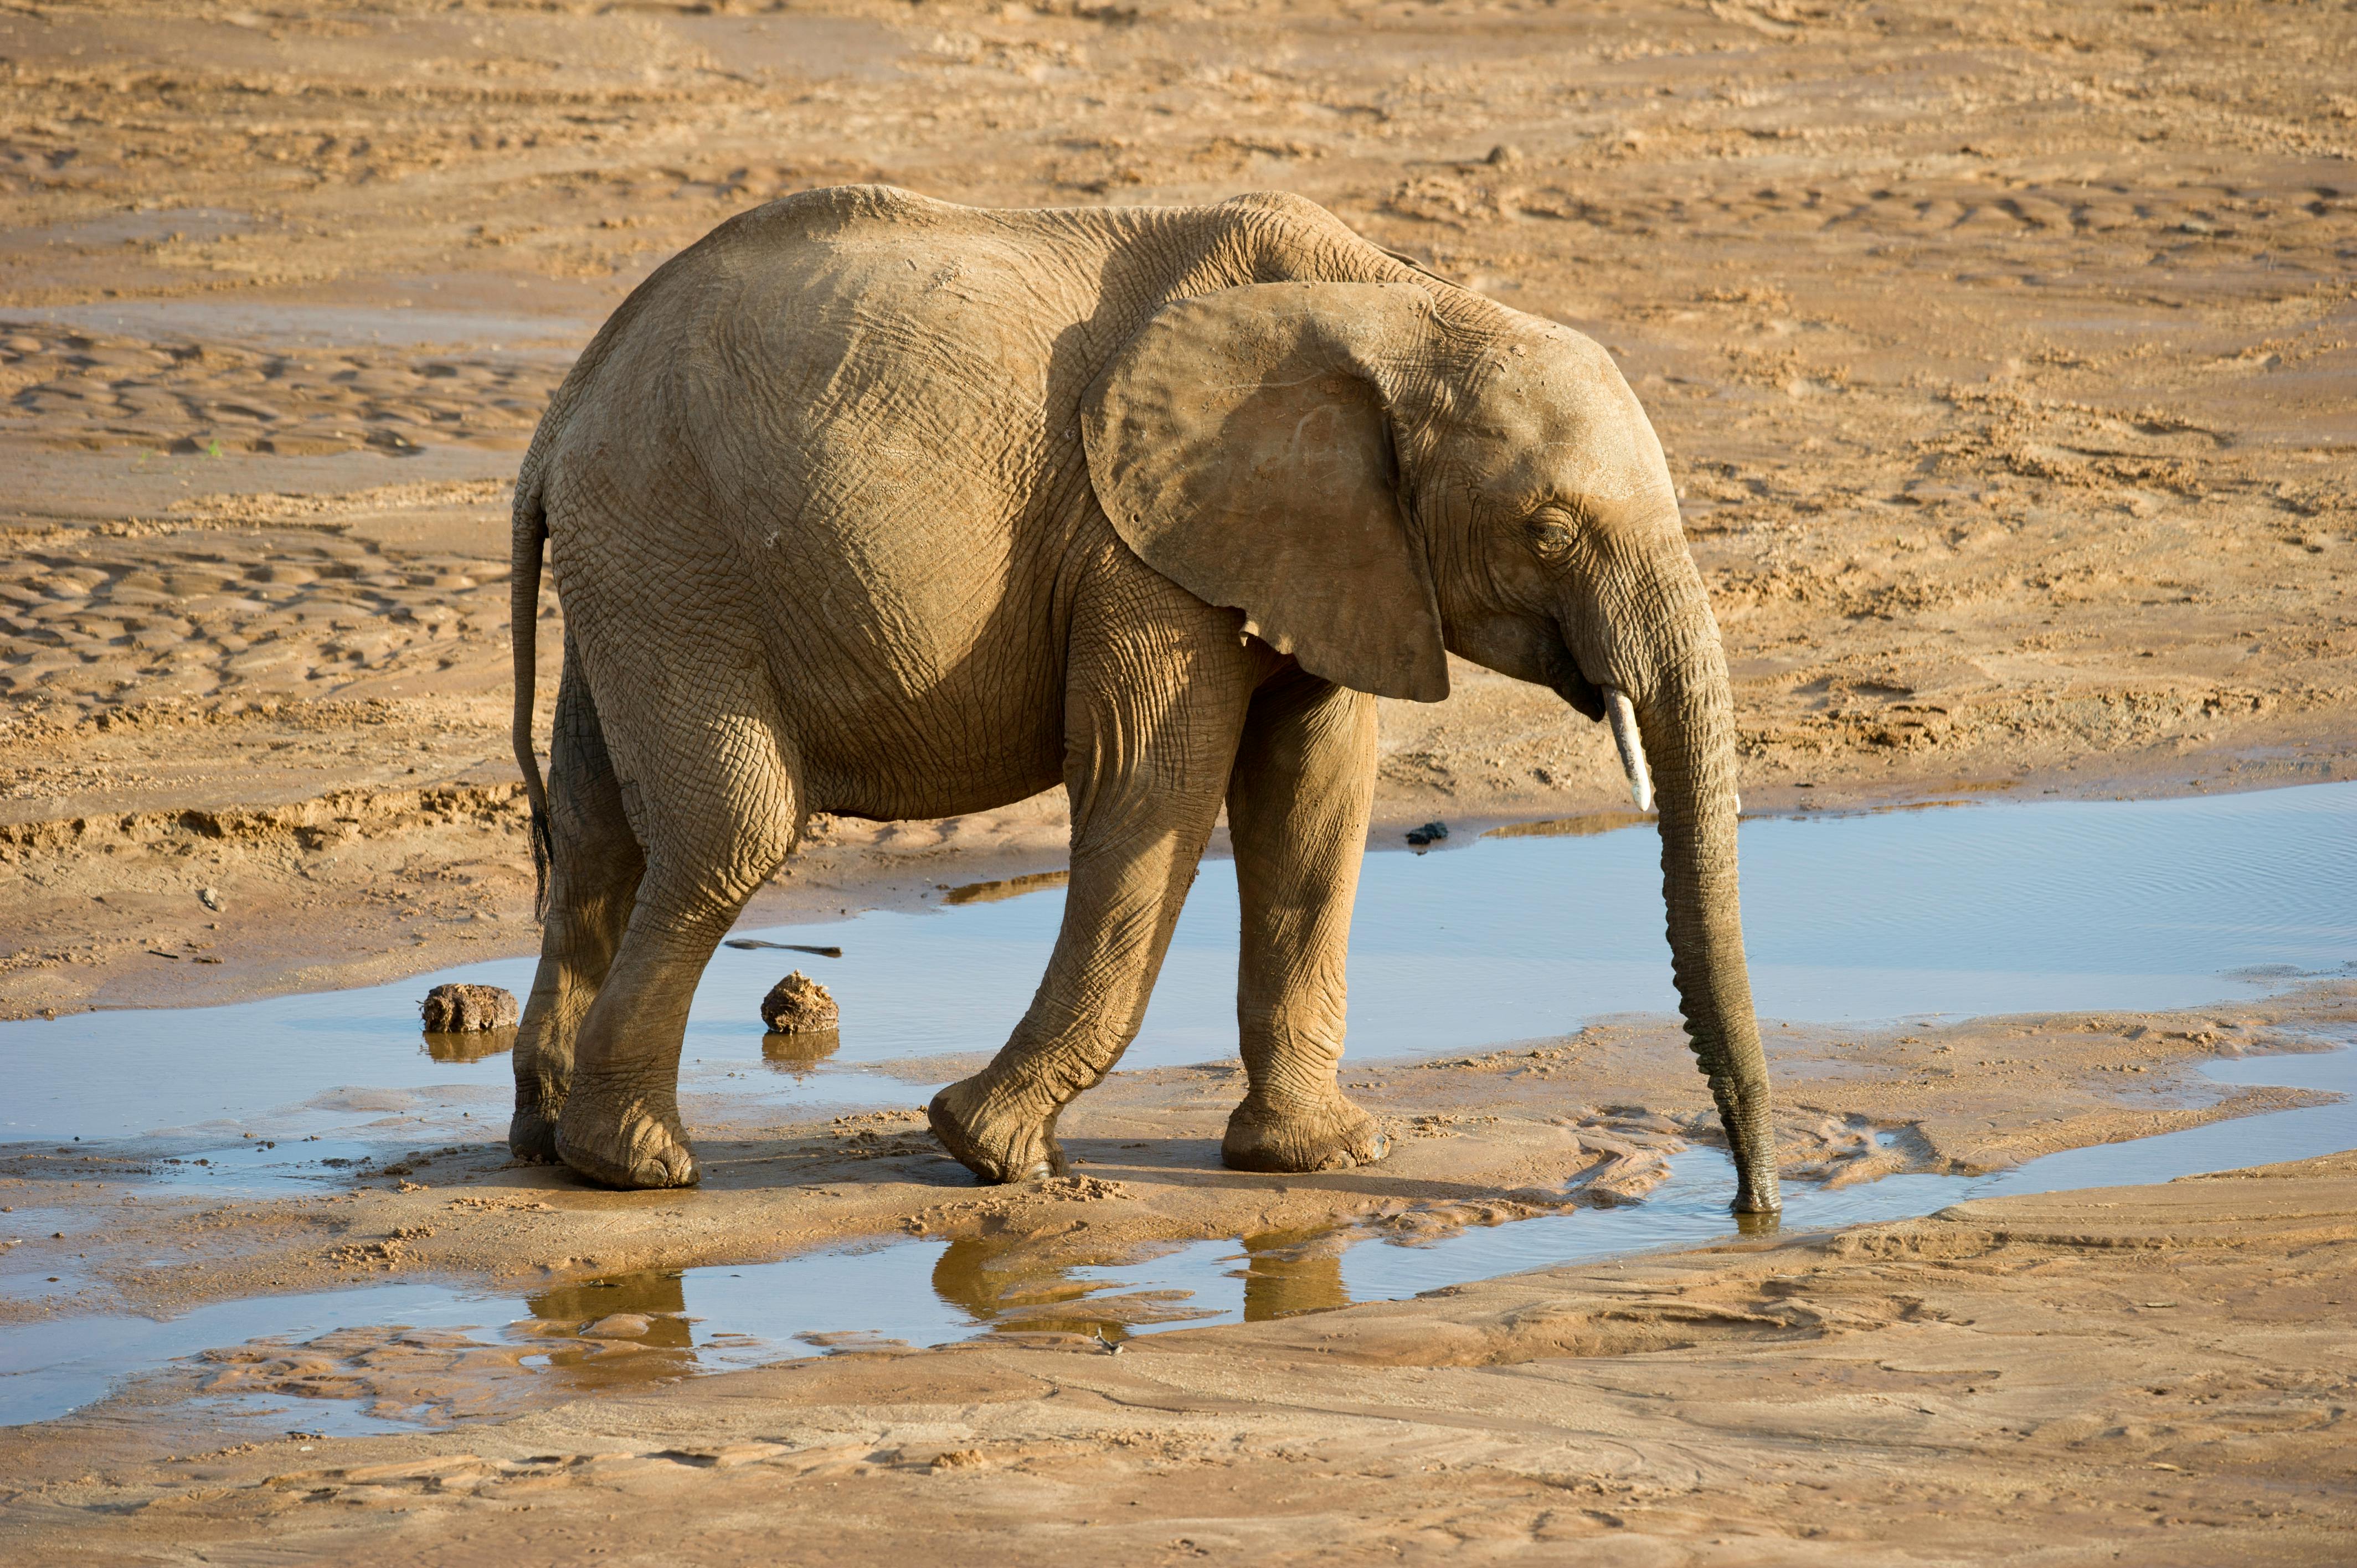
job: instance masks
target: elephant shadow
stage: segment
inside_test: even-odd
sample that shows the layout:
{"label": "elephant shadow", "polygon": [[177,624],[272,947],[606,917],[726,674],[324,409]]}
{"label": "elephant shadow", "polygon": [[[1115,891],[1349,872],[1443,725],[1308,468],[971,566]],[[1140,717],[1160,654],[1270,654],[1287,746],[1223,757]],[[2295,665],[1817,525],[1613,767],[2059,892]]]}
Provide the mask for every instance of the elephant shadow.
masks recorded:
{"label": "elephant shadow", "polygon": [[[1222,1164],[1221,1140],[1214,1136],[1169,1135],[1146,1138],[1110,1136],[1063,1139],[1071,1174],[1114,1181],[1149,1182],[1189,1189],[1308,1190],[1332,1193],[1340,1206],[1373,1201],[1486,1203],[1529,1197],[1529,1187],[1509,1188],[1483,1181],[1391,1174],[1380,1164],[1317,1174],[1268,1174],[1231,1170]],[[813,1147],[811,1140],[705,1136],[697,1142],[707,1189],[742,1191],[823,1181],[833,1187],[907,1185],[973,1191],[992,1187],[954,1160],[920,1127],[876,1138]],[[563,1167],[544,1167],[545,1181],[588,1187]]]}

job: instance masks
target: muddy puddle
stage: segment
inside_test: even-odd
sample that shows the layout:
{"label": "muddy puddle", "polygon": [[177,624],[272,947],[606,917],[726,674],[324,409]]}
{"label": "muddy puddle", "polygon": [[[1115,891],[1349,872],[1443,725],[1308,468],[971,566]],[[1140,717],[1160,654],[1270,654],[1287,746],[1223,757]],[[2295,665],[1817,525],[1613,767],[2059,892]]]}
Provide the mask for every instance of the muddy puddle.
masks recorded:
{"label": "muddy puddle", "polygon": [[[413,1282],[210,1304],[172,1318],[78,1317],[0,1326],[0,1423],[47,1419],[100,1398],[127,1374],[175,1368],[223,1417],[310,1431],[453,1420],[513,1408],[510,1391],[679,1376],[865,1345],[931,1345],[990,1332],[1059,1331],[1100,1338],[1329,1308],[1525,1269],[1708,1240],[1730,1233],[1725,1155],[1689,1147],[1641,1203],[1576,1208],[1425,1240],[1366,1226],[1163,1244],[1094,1258],[991,1240],[901,1240],[755,1263],[624,1275],[519,1296]],[[1748,822],[1743,830],[1747,925],[1762,1016],[1823,1022],[2198,1005],[2347,968],[2357,954],[2357,784],[2155,802],[1970,803],[1949,809]],[[515,959],[371,988],[205,1009],[113,1012],[0,1026],[10,1097],[0,1112],[0,1152],[65,1149],[155,1189],[234,1193],[339,1187],[404,1150],[449,1135],[479,1143],[505,1126],[507,1036],[421,1037],[415,1003],[442,979],[527,986],[531,961]],[[1596,1016],[1672,1007],[1652,832],[1590,821],[1368,857],[1352,946],[1351,1056],[1360,1059],[1444,1054],[1566,1032]],[[686,1049],[683,1101],[692,1128],[923,1101],[943,1055],[994,1048],[1028,1001],[1062,910],[1056,878],[942,893],[940,908],[739,934],[843,950],[843,958],[723,949],[700,991]],[[2051,1155],[1981,1178],[1914,1175],[1788,1189],[1788,1230],[1920,1215],[1970,1197],[2145,1182],[2357,1146],[2357,1101],[2343,1101]],[[1231,867],[1204,867],[1129,1068],[1200,1062],[1232,1054],[1235,891]],[[822,977],[843,1004],[841,1036],[817,1047],[765,1036],[755,1004],[787,967]],[[2357,1051],[2216,1061],[2213,1080],[2350,1091]],[[391,1374],[326,1380],[347,1397],[306,1398],[304,1367],[389,1367],[407,1359],[473,1369],[409,1397]]]}

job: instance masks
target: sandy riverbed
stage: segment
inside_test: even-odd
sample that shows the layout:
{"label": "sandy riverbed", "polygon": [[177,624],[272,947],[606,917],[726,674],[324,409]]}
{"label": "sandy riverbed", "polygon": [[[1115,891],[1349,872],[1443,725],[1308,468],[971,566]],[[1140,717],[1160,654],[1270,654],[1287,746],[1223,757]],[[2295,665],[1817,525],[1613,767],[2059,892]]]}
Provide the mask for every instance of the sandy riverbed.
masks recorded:
{"label": "sandy riverbed", "polygon": [[[18,1328],[99,1310],[169,1316],[232,1302],[262,1314],[201,1357],[144,1367],[63,1419],[0,1432],[0,1535],[23,1552],[151,1562],[188,1552],[559,1562],[595,1543],[634,1562],[662,1556],[664,1531],[697,1530],[697,1560],[890,1561],[984,1530],[1013,1562],[1061,1563],[1121,1550],[1345,1563],[1381,1547],[1436,1558],[1477,1541],[1501,1560],[1695,1562],[1996,1561],[2034,1537],[2058,1562],[2104,1561],[2130,1524],[2146,1562],[2335,1562],[2351,1529],[2346,1311],[2357,1281],[2357,1173],[2345,1155],[2222,1180],[1969,1201],[1917,1222],[1822,1231],[1449,1286],[1413,1300],[1341,1307],[1340,1243],[1415,1242],[1645,1199],[1679,1150],[1717,1134],[1674,1026],[1634,1019],[1473,1057],[1354,1069],[1351,1090],[1390,1117],[1402,1146],[1376,1168],[1282,1179],[1220,1171],[1216,1134],[1237,1088],[1222,1067],[1119,1073],[1067,1118],[1074,1176],[1028,1187],[979,1189],[924,1136],[917,1113],[884,1111],[805,1124],[698,1126],[708,1182],[694,1193],[602,1193],[481,1142],[433,1146],[338,1185],[222,1201],[170,1191],[161,1167],[64,1147],[0,1165],[0,1207],[37,1233],[0,1252],[0,1311]],[[2217,1058],[2344,1046],[2357,983],[2328,982],[2225,1010],[1991,1019],[1878,1031],[1773,1030],[1787,1189],[1974,1170],[2316,1101],[2312,1092],[2209,1084],[2188,1069]],[[829,1333],[822,1360],[689,1379],[676,1271],[917,1237],[946,1242],[930,1288],[989,1327],[938,1351]],[[1189,1305],[1147,1292],[1079,1299],[1071,1276],[1194,1239],[1246,1237],[1271,1321],[1119,1337],[1184,1317]],[[271,1334],[271,1298],[400,1282],[482,1292],[477,1333],[410,1328],[394,1305],[326,1334]],[[348,1412],[392,1423],[390,1436],[279,1438]]]}
{"label": "sandy riverbed", "polygon": [[[343,985],[532,949],[528,868],[506,739],[506,484],[544,397],[596,323],[651,265],[730,213],[794,188],[865,178],[992,205],[1201,200],[1263,187],[1301,191],[1451,278],[1590,331],[1620,358],[1667,444],[1737,673],[1748,806],[1769,812],[2003,793],[2158,793],[2343,779],[2353,763],[2357,105],[2330,66],[2357,45],[2343,12],[2298,5],[1196,5],[226,6],[143,2],[21,8],[0,17],[0,1016]],[[506,1417],[438,1434],[206,1451],[179,1380],[147,1379],[74,1422],[0,1435],[0,1530],[26,1554],[575,1560],[597,1539],[626,1560],[662,1557],[694,1526],[702,1556],[900,1561],[991,1531],[1008,1561],[1484,1557],[1626,1562],[2061,1561],[2338,1561],[2347,1541],[2352,1173],[2345,1158],[2254,1178],[1979,1205],[1934,1220],[1476,1285],[1437,1299],[1152,1337],[1114,1358],[1058,1337],[597,1391],[357,1338],[313,1358],[330,1392]],[[595,1194],[468,1142],[334,1194],[221,1204],[158,1198],[139,1173],[30,1155],[0,1172],[0,1203],[59,1218],[0,1258],[11,1320],[122,1303],[147,1312],[368,1279],[566,1282],[911,1232],[1034,1248],[1044,1269],[1152,1240],[1358,1221],[1433,1230],[1510,1219],[1571,1181],[1643,1192],[1669,1148],[1710,1135],[1702,1091],[1670,1026],[1637,1021],[1454,1064],[1352,1075],[1407,1136],[1380,1174],[1274,1183],[1222,1175],[1210,1152],[1233,1088],[1220,1071],[1125,1074],[1069,1121],[1085,1179],[1060,1192],[964,1188],[908,1117],[699,1129],[712,1180],[694,1196]],[[2191,1083],[2198,1060],[2346,1033],[2344,988],[2219,1010],[1780,1036],[1781,1134],[1794,1177],[1974,1168],[2292,1101]],[[1466,827],[1618,808],[1609,742],[1543,695],[1460,665],[1446,704],[1386,704],[1378,842],[1435,815]],[[1065,822],[1050,799],[947,823],[825,822],[751,918],[935,900],[942,886],[1056,866]]]}

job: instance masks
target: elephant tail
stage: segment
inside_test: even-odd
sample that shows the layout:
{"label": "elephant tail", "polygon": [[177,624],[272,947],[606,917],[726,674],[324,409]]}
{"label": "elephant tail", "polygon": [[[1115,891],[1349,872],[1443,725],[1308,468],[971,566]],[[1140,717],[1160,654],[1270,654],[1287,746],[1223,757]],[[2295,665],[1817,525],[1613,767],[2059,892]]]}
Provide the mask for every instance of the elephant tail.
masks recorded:
{"label": "elephant tail", "polygon": [[552,847],[547,793],[533,745],[537,662],[536,639],[543,551],[547,533],[541,467],[528,458],[515,490],[511,539],[511,642],[514,695],[511,739],[515,757],[522,774],[530,812],[531,846],[535,877],[535,918],[545,920],[548,906]]}

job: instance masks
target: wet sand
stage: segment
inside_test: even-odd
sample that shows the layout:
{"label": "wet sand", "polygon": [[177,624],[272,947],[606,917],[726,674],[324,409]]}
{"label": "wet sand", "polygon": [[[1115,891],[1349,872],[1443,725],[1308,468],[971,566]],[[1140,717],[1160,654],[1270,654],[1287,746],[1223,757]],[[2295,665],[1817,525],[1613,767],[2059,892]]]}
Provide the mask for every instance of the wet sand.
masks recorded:
{"label": "wet sand", "polygon": [[1415,1301],[1153,1337],[1110,1355],[1089,1342],[989,1343],[916,1354],[858,1352],[651,1390],[612,1389],[499,1423],[392,1439],[295,1439],[210,1451],[177,1448],[168,1423],[130,1416],[0,1434],[0,1536],[27,1558],[91,1553],[110,1561],[346,1559],[455,1562],[671,1561],[691,1536],[696,1561],[904,1563],[989,1542],[994,1561],[1443,1561],[1738,1563],[2042,1562],[2340,1563],[2357,1522],[2348,1425],[2347,1309],[2357,1297],[2357,1157],[2347,1155],[2212,1178],[1960,1205],[1929,1219],[1505,1278]]}
{"label": "wet sand", "polygon": [[[2351,112],[2327,65],[2356,42],[2340,14],[2296,7],[1913,6],[1888,15],[1806,6],[1001,6],[648,7],[601,13],[480,5],[222,11],[166,0],[0,17],[19,129],[0,171],[0,457],[11,478],[0,578],[0,1014],[214,998],[386,978],[533,944],[515,776],[505,746],[506,485],[545,395],[598,319],[658,261],[736,210],[805,187],[870,178],[981,204],[1194,201],[1265,187],[1300,191],[1451,278],[1589,330],[1618,355],[1664,436],[1737,674],[1747,803],[1768,811],[1972,793],[2171,792],[2345,777],[2356,638],[2345,596],[2352,531]],[[1616,808],[1609,742],[1544,694],[1462,665],[1445,704],[1386,704],[1379,843],[1431,816],[1475,825]],[[929,897],[939,886],[1051,869],[1063,852],[1059,799],[940,824],[825,823],[758,917]]]}
{"label": "wet sand", "polygon": [[[10,1219],[50,1229],[0,1252],[9,1319],[124,1308],[150,1314],[339,1286],[425,1281],[521,1295],[532,1318],[488,1335],[378,1324],[220,1348],[122,1380],[107,1398],[59,1420],[0,1432],[0,1540],[27,1557],[572,1561],[593,1546],[627,1561],[660,1559],[693,1520],[698,1560],[899,1562],[986,1533],[1006,1562],[1239,1555],[1330,1563],[1461,1553],[1545,1562],[1987,1562],[2037,1545],[2058,1562],[2339,1562],[2352,1526],[2346,1316],[2357,1291],[2357,1156],[2343,1154],[2222,1178],[1961,1202],[1921,1220],[1774,1237],[1448,1286],[1412,1299],[1346,1307],[1329,1227],[1405,1242],[1643,1197],[1679,1149],[1717,1135],[1674,1028],[1637,1019],[1467,1058],[1359,1068],[1349,1080],[1402,1140],[1383,1166],[1335,1176],[1264,1178],[1218,1169],[1216,1133],[1235,1090],[1224,1067],[1116,1074],[1069,1118],[1075,1176],[1025,1188],[978,1189],[931,1144],[914,1111],[705,1131],[707,1186],[691,1194],[600,1193],[482,1144],[437,1146],[333,1188],[281,1199],[177,1197],[145,1172],[67,1148],[0,1168]],[[1787,1186],[1999,1168],[2042,1155],[2314,1101],[2300,1090],[2223,1088],[2188,1072],[2202,1060],[2346,1045],[2357,983],[2326,982],[2227,1011],[2002,1018],[1881,1031],[1774,1031]],[[936,1349],[821,1335],[817,1359],[683,1380],[676,1270],[909,1235],[952,1240],[931,1283],[994,1324],[982,1337]],[[1265,1322],[1107,1338],[1183,1317],[1186,1306],[1146,1293],[1072,1304],[1065,1273],[1189,1238],[1248,1236]],[[303,1436],[346,1410],[426,1430],[368,1437]]]}

